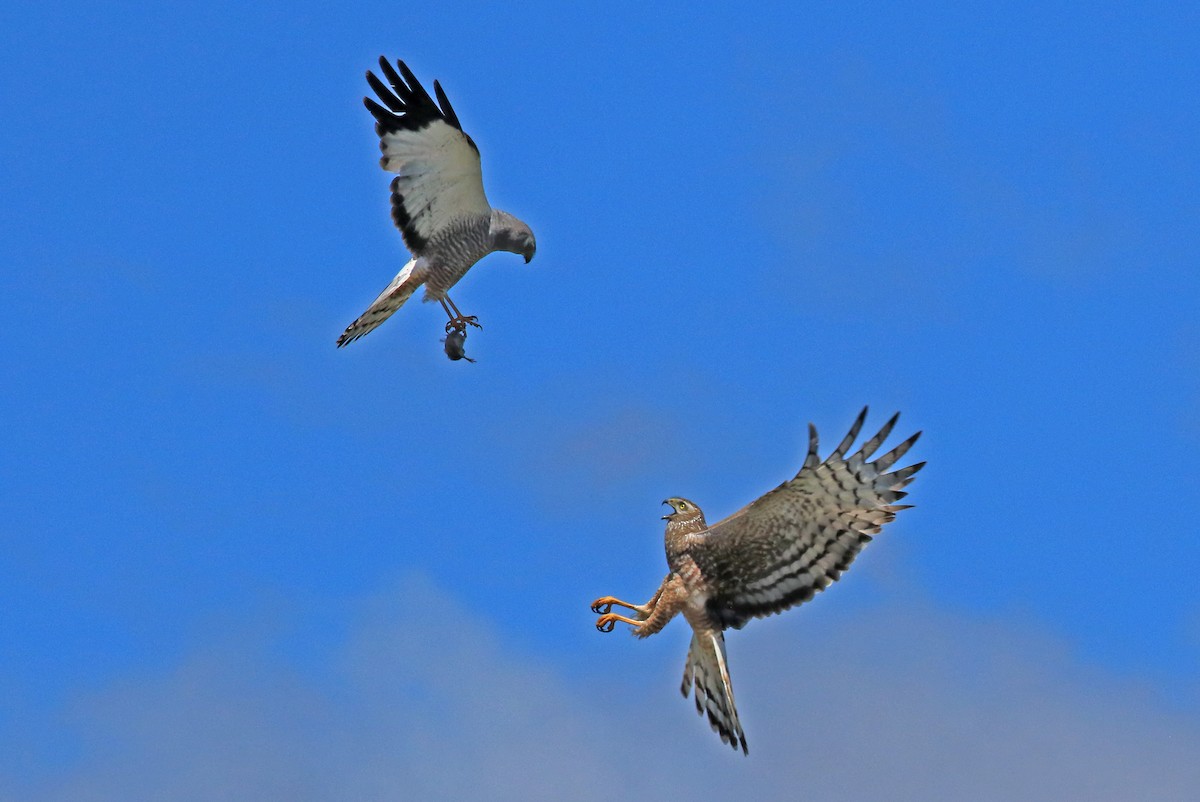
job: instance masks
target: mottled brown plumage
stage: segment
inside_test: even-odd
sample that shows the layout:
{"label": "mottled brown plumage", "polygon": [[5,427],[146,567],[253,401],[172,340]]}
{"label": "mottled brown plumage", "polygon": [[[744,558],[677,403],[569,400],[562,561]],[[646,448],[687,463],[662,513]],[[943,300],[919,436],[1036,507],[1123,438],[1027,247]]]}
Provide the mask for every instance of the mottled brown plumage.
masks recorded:
{"label": "mottled brown plumage", "polygon": [[[694,631],[681,689],[685,697],[694,689],[697,707],[726,744],[749,751],[737,714],[726,661],[723,630],[740,628],[752,618],[774,614],[807,601],[840,577],[868,541],[906,505],[896,504],[924,462],[887,472],[919,438],[919,432],[875,460],[869,461],[892,431],[898,413],[854,454],[845,456],[862,428],[868,410],[864,408],[844,439],[824,461],[819,458],[817,430],[810,424],[809,452],[797,476],[723,520],[709,527],[699,506],[684,498],[666,499],[673,510],[666,518],[665,549],[670,572],[652,599],[642,606],[605,596],[592,604],[600,631],[611,631],[618,621],[630,624],[639,638],[659,632],[676,614],[682,613]],[[612,614],[612,606],[628,607],[636,617]]]}

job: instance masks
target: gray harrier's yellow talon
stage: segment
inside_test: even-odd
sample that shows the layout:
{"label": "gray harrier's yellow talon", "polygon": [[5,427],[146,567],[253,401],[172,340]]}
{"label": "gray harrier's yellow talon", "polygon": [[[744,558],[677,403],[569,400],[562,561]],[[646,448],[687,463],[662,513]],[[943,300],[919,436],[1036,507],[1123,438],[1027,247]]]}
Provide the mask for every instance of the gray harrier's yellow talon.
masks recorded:
{"label": "gray harrier's yellow talon", "polygon": [[445,332],[448,334],[454,332],[465,332],[468,325],[482,329],[482,325],[478,323],[477,317],[473,316],[466,317],[460,316],[450,317],[445,326]]}

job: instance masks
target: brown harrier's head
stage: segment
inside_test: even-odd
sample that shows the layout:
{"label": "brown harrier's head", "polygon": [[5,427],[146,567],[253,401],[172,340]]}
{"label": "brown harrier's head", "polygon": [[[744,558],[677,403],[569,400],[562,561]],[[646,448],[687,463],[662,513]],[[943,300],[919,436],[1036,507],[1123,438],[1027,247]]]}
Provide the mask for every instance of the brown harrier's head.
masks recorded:
{"label": "brown harrier's head", "polygon": [[662,516],[662,519],[672,523],[691,523],[698,522],[701,528],[705,526],[703,513],[697,504],[683,498],[674,497],[665,500],[661,503],[671,506],[672,510],[668,515]]}

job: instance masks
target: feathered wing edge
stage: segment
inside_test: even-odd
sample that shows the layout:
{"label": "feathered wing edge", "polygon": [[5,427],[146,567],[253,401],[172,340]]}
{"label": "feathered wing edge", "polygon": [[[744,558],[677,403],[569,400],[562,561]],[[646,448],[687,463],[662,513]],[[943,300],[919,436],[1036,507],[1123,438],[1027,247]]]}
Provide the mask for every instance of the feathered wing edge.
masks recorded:
{"label": "feathered wing edge", "polygon": [[[866,544],[900,511],[911,506],[895,503],[907,495],[903,490],[926,463],[921,462],[887,474],[887,470],[906,454],[922,433],[918,432],[873,462],[868,461],[891,433],[898,419],[898,412],[852,456],[844,456],[861,432],[868,410],[865,406],[844,438],[824,461],[819,457],[817,430],[809,424],[809,448],[803,465],[797,475],[743,509],[712,526],[700,546],[691,552],[705,573],[727,588],[709,600],[709,610],[724,628],[740,628],[751,619],[778,613],[808,601],[839,578]],[[754,550],[759,564],[749,577],[744,562],[729,563],[728,547],[745,539],[761,537],[763,528],[777,529],[782,526],[792,531],[794,539],[776,551]],[[827,502],[825,506],[803,508],[822,499]],[[802,513],[816,518],[793,517]]]}
{"label": "feathered wing edge", "polygon": [[885,513],[859,520],[859,531],[868,535],[878,534],[883,524],[893,520],[896,512],[914,506],[894,503],[908,496],[903,488],[913,481],[915,474],[927,463],[923,461],[890,473],[888,469],[902,458],[921,437],[922,432],[918,431],[886,453],[873,460],[869,461],[893,430],[900,416],[899,412],[895,413],[874,436],[864,442],[857,452],[845,458],[846,452],[858,437],[868,413],[868,407],[864,406],[848,433],[825,460],[821,460],[818,453],[818,437],[814,424],[809,424],[809,449],[803,466],[792,481],[803,479],[806,470],[815,472],[824,467],[834,473],[839,489],[843,487],[842,480],[846,479],[860,486],[869,486],[879,497],[880,506],[871,511]]}
{"label": "feathered wing edge", "polygon": [[397,61],[398,73],[384,56],[380,56],[378,64],[387,84],[370,71],[366,73],[367,82],[380,101],[364,96],[364,104],[377,122],[377,132],[381,135],[386,132],[406,129],[416,130],[440,119],[460,131],[462,126],[449,100],[438,81],[434,80],[434,88],[437,99],[436,104],[414,74],[402,60]]}
{"label": "feathered wing edge", "polygon": [[720,736],[722,740],[736,750],[740,747],[744,754],[748,754],[747,742],[737,714],[732,687],[727,666],[726,652],[723,634],[718,629],[705,632],[694,632],[689,649],[681,689],[682,695],[687,699],[694,686],[696,707],[699,714],[706,715],[712,729]]}
{"label": "feathered wing edge", "polygon": [[344,332],[337,340],[337,347],[342,347],[372,331],[401,307],[425,281],[425,270],[417,268],[418,259],[414,258],[405,265],[392,281],[369,306]]}

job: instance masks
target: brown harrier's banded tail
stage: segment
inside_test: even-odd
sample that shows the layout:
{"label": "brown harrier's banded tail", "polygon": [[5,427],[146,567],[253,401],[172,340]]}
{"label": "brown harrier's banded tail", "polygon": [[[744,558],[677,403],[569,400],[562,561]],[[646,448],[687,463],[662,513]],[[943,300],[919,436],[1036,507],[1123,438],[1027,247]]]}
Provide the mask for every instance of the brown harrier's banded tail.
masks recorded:
{"label": "brown harrier's banded tail", "polygon": [[425,269],[417,269],[417,258],[408,262],[387,287],[358,318],[344,332],[337,341],[337,347],[342,347],[368,333],[377,327],[401,307],[425,281]]}
{"label": "brown harrier's banded tail", "polygon": [[723,634],[719,631],[693,632],[685,669],[681,691],[684,697],[688,697],[694,686],[697,711],[702,715],[706,715],[713,730],[718,733],[722,741],[748,754],[747,742],[739,721],[728,671]]}

